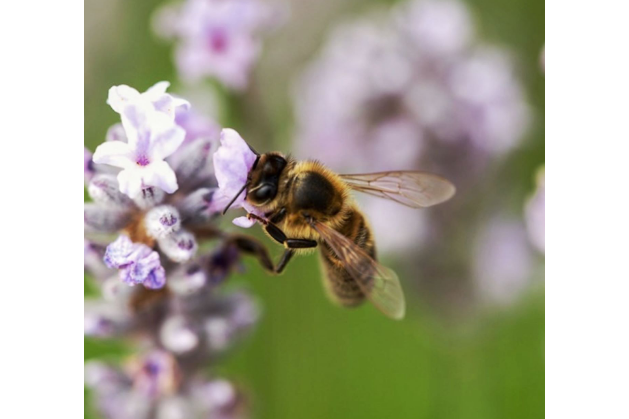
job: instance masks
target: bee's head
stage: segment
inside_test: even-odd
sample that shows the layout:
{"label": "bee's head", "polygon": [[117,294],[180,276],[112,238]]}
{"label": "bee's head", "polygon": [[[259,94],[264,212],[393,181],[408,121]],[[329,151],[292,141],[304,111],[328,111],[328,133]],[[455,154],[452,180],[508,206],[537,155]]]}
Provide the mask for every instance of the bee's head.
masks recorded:
{"label": "bee's head", "polygon": [[280,176],[287,164],[287,160],[279,153],[268,153],[260,155],[249,173],[248,180],[247,194],[246,197],[249,202],[254,205],[259,206],[263,205],[273,200],[277,194]]}
{"label": "bee's head", "polygon": [[224,209],[223,215],[243,191],[246,191],[246,199],[252,204],[256,206],[262,206],[273,200],[277,194],[280,180],[280,176],[287,164],[287,160],[279,153],[265,153],[267,154],[258,155],[251,169],[248,174],[246,183],[243,187]]}

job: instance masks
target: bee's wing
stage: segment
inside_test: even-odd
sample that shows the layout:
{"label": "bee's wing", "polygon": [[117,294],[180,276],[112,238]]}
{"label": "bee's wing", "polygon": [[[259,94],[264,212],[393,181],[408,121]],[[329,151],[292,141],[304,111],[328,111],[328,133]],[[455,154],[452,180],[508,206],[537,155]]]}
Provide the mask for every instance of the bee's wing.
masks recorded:
{"label": "bee's wing", "polygon": [[456,188],[451,182],[439,176],[433,174],[415,171],[391,171],[375,173],[339,175],[353,190],[391,200],[413,208],[422,208],[438,204],[448,200],[455,194]]}
{"label": "bee's wing", "polygon": [[367,298],[384,314],[393,319],[402,319],[405,314],[405,301],[402,289],[397,276],[395,272],[379,264],[357,245],[339,232],[326,225],[316,221],[311,221],[312,226],[343,263],[344,267],[353,278]]}

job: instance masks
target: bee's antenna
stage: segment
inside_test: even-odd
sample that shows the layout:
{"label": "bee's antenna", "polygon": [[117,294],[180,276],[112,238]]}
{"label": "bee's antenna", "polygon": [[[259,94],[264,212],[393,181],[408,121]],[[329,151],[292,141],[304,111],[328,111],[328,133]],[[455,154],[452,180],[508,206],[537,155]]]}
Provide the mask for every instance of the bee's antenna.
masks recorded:
{"label": "bee's antenna", "polygon": [[231,206],[235,201],[249,185],[249,181],[248,180],[239,191],[232,199],[224,209],[222,213],[224,215],[226,212]]}
{"label": "bee's antenna", "polygon": [[261,156],[258,154],[256,154],[256,158],[252,166],[251,170],[255,169],[256,168]]}

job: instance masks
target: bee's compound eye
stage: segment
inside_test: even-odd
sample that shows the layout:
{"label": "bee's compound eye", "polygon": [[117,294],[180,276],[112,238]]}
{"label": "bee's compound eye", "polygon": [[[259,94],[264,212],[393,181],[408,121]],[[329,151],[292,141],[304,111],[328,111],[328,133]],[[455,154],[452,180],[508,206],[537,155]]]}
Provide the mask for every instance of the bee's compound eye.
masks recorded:
{"label": "bee's compound eye", "polygon": [[265,184],[259,188],[254,192],[254,196],[256,200],[261,202],[264,201],[271,199],[275,196],[276,192],[276,188],[273,185],[269,184]]}

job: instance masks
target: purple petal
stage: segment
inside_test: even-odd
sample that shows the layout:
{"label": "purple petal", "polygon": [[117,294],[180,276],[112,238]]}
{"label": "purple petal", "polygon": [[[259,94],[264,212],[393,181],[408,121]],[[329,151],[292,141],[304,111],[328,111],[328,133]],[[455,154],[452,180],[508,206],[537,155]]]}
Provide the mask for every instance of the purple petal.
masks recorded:
{"label": "purple petal", "polygon": [[[223,129],[221,133],[221,145],[213,156],[215,174],[219,187],[219,196],[229,200],[238,194],[246,182],[248,174],[252,167],[257,157],[251,150],[248,145],[237,132],[231,129]],[[234,201],[233,206],[235,208],[242,206],[245,200],[245,193],[240,193],[239,197]]]}
{"label": "purple petal", "polygon": [[166,275],[165,271],[163,267],[159,266],[150,272],[147,276],[143,282],[143,284],[146,288],[153,289],[159,289],[163,288],[166,283]]}
{"label": "purple petal", "polygon": [[136,262],[140,258],[149,254],[151,250],[146,245],[134,243],[125,235],[120,235],[116,240],[107,246],[104,257],[104,261],[107,266],[111,268],[121,268],[126,267]]}
{"label": "purple petal", "polygon": [[178,111],[175,119],[176,123],[186,131],[186,135],[185,142],[191,142],[197,139],[207,139],[217,143],[220,136],[220,127],[218,123],[193,109],[185,111]]}

